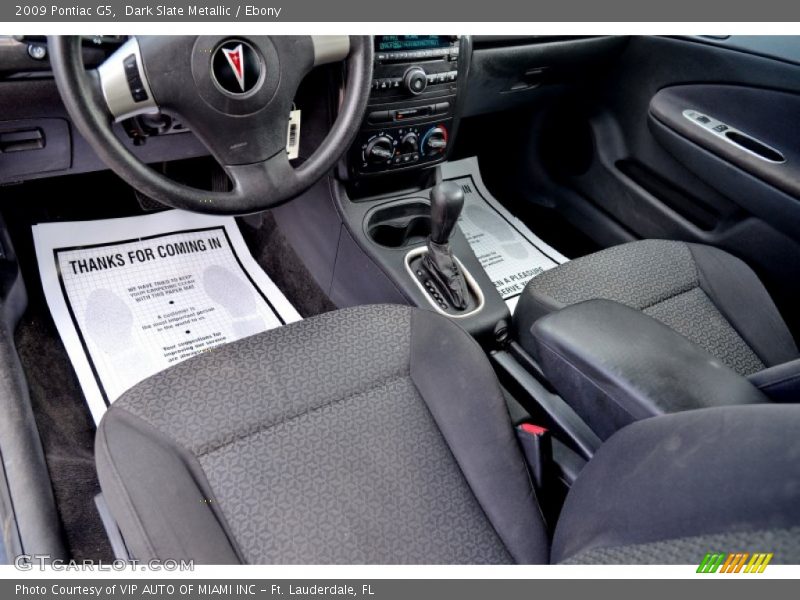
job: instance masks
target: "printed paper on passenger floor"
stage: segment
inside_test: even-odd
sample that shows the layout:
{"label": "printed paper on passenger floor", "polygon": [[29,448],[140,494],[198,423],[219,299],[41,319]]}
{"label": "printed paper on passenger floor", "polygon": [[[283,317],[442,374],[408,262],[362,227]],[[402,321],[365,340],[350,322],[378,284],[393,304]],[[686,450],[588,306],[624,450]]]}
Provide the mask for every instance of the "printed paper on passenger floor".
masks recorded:
{"label": "printed paper on passenger floor", "polygon": [[74,367],[95,421],[99,422],[108,405],[139,381],[211,348],[300,319],[298,313],[251,256],[233,218],[208,216],[174,210],[146,216],[96,221],[37,224],[32,230],[44,293],[54,321]]}
{"label": "printed paper on passenger floor", "polygon": [[465,205],[458,223],[478,259],[512,313],[525,286],[532,278],[569,260],[532,233],[524,223],[515,217],[492,196],[485,187],[480,176],[477,161],[474,157],[442,165],[443,179],[455,181],[461,186],[465,194]]}

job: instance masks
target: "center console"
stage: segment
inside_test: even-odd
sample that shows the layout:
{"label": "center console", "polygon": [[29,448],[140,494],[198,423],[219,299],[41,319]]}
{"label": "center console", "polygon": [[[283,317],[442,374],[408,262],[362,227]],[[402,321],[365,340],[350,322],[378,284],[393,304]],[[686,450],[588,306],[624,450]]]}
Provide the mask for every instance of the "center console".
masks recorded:
{"label": "center console", "polygon": [[366,114],[355,140],[339,170],[332,192],[345,229],[337,244],[331,299],[339,305],[369,301],[406,303],[436,311],[452,319],[480,340],[492,345],[497,330],[510,316],[507,308],[457,224],[464,200],[462,188],[454,183],[442,181],[440,169],[435,168],[450,157],[458,127],[471,57],[470,36],[429,35],[374,36],[373,80]]}
{"label": "center console", "polygon": [[466,94],[466,86],[471,60],[470,36],[374,36],[373,79],[366,113],[354,142],[333,176],[300,198],[273,211],[280,227],[335,305],[341,307],[369,303],[397,303],[423,307],[448,317],[488,347],[493,347],[509,320],[509,311],[457,223],[464,201],[462,188],[453,182],[443,181],[439,165],[450,159]]}
{"label": "center console", "polygon": [[348,157],[349,176],[355,178],[407,170],[434,165],[446,159],[450,142],[455,132],[457,97],[460,83],[465,79],[462,47],[468,42],[460,37],[443,35],[419,36],[385,35],[374,37],[374,66],[372,87],[367,115]]}
{"label": "center console", "polygon": [[[530,327],[526,350],[534,355],[545,378],[600,439],[606,439],[618,430],[634,421],[663,414],[716,406],[763,403],[768,399],[746,378],[726,367],[688,339],[643,312],[609,300],[598,299],[574,304],[540,318]],[[520,304],[517,311],[527,308]]]}

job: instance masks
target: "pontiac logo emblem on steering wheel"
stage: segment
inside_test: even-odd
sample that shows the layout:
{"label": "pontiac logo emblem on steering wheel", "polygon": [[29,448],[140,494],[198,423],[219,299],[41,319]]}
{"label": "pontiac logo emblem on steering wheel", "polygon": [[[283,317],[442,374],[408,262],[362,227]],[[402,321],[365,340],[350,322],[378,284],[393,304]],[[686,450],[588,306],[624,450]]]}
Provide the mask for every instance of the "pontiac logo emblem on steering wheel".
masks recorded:
{"label": "pontiac logo emblem on steering wheel", "polygon": [[261,73],[261,62],[255,50],[248,43],[237,40],[231,40],[218,47],[212,59],[212,71],[217,84],[226,92],[237,95],[246,94],[256,86],[259,81]]}
{"label": "pontiac logo emblem on steering wheel", "polygon": [[227,59],[241,88],[242,92],[246,92],[244,74],[244,68],[243,45],[239,44],[235,49],[220,48]]}

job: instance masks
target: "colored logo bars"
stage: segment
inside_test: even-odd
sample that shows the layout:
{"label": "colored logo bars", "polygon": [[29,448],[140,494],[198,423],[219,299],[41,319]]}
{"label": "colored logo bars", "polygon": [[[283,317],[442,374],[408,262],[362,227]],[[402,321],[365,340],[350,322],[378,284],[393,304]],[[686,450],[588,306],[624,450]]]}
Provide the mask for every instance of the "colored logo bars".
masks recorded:
{"label": "colored logo bars", "polygon": [[773,553],[707,553],[697,568],[697,573],[763,573],[769,563],[773,557]]}

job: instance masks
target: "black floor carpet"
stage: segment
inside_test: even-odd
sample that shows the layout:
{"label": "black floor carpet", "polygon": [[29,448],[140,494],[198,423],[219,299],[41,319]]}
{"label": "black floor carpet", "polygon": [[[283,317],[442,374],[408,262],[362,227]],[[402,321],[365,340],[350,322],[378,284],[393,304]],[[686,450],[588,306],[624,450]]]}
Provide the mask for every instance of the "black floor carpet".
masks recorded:
{"label": "black floor carpet", "polygon": [[301,315],[307,317],[334,310],[335,306],[319,286],[294,251],[282,232],[278,229],[271,213],[264,213],[258,218],[239,219],[240,230],[254,258],[286,296]]}
{"label": "black floor carpet", "polygon": [[[41,288],[30,226],[38,222],[97,219],[130,216],[142,213],[131,189],[110,173],[50,180],[2,190],[2,212],[12,236],[29,295],[29,305],[17,329],[15,339],[29,387],[32,406],[43,446],[67,546],[73,558],[111,559],[113,555],[94,504],[94,497],[99,491],[93,456],[95,427],[75,374],[46,305]],[[240,228],[253,255],[302,316],[306,317],[331,310],[335,307],[313,280],[267,212],[262,218],[240,221]],[[94,195],[87,195],[86,189],[94,190]]]}
{"label": "black floor carpet", "polygon": [[574,226],[558,211],[529,202],[522,204],[518,202],[513,204],[506,202],[505,204],[533,233],[537,235],[546,243],[568,258],[573,259],[593,253],[603,248]]}
{"label": "black floor carpet", "polygon": [[[571,222],[556,208],[541,204],[536,197],[548,192],[531,189],[528,171],[533,168],[535,173],[541,167],[531,162],[537,158],[530,154],[528,147],[532,130],[530,111],[525,109],[511,113],[502,113],[463,120],[460,125],[453,160],[474,156],[478,157],[482,179],[490,193],[536,235],[549,245],[568,258],[572,259],[592,253],[602,248]],[[519,125],[509,131],[508,122],[514,122]]]}
{"label": "black floor carpet", "polygon": [[27,380],[33,409],[44,451],[59,515],[61,519],[67,546],[74,559],[88,558],[110,560],[113,556],[104,530],[94,504],[94,496],[100,492],[94,465],[93,444],[95,427],[75,374],[49,314],[38,308],[28,310],[17,328],[16,344]]}

